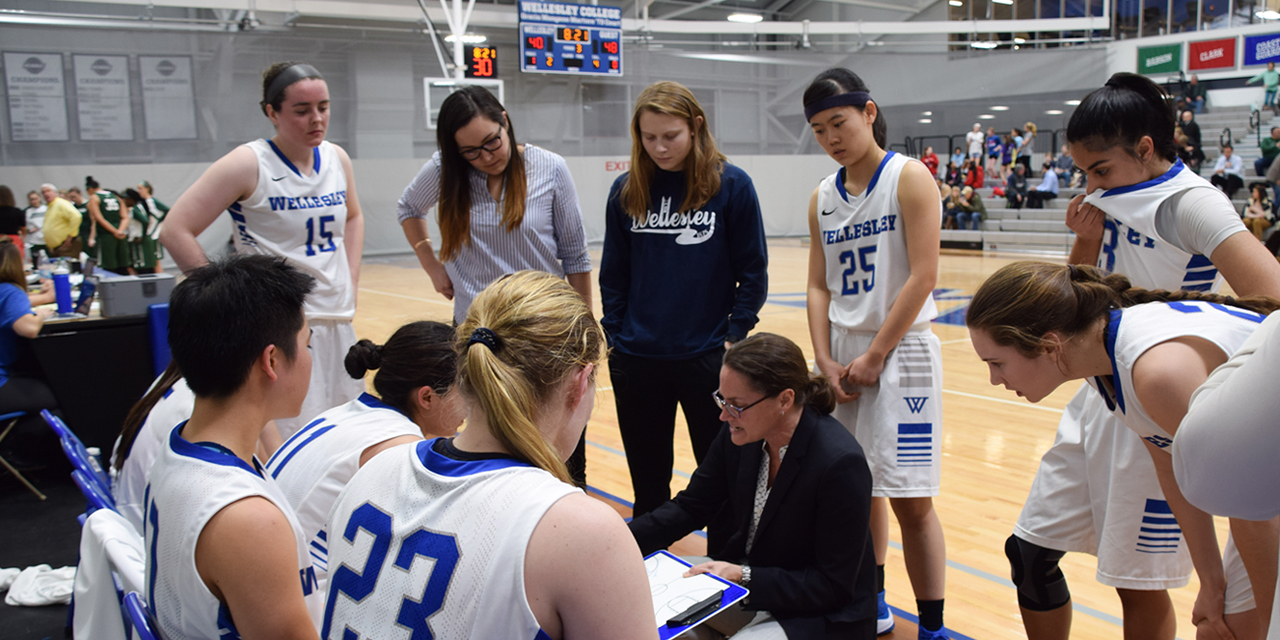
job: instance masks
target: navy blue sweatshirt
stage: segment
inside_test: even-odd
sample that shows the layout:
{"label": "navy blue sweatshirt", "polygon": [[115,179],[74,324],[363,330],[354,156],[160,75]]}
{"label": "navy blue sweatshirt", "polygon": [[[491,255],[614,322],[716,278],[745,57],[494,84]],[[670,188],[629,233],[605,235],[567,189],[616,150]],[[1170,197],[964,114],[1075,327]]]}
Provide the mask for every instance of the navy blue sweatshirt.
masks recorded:
{"label": "navy blue sweatshirt", "polygon": [[612,186],[606,209],[606,230],[599,278],[603,315],[601,323],[607,333],[611,347],[627,354],[658,359],[682,359],[695,357],[722,346],[725,341],[741,340],[756,324],[767,294],[767,251],[759,203],[750,177],[741,169],[725,163],[719,192],[695,211],[674,211],[684,202],[685,174],[657,169],[650,190],[650,206],[643,222],[637,222],[625,213],[618,198],[630,174],[621,175]]}

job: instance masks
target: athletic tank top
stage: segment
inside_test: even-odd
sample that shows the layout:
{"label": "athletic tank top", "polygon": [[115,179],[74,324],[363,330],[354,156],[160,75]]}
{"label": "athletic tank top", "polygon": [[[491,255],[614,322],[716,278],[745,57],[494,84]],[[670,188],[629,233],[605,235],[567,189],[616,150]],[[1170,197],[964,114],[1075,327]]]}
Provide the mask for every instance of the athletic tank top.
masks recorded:
{"label": "athletic tank top", "polygon": [[103,189],[101,189],[94,194],[99,199],[99,210],[105,220],[114,227],[119,228],[122,217],[124,214],[122,205],[119,199],[112,193]]}
{"label": "athletic tank top", "polygon": [[422,436],[421,428],[401,412],[366,392],[355,400],[326,411],[296,433],[278,449],[266,465],[267,473],[274,478],[292,506],[308,542],[308,549],[322,590],[327,581],[327,535],[324,529],[325,521],[340,492],[359,469],[359,459],[366,448],[402,436]]}
{"label": "athletic tank top", "polygon": [[1136,286],[1169,290],[1216,291],[1222,285],[1222,279],[1208,256],[1189,253],[1162,238],[1156,226],[1156,216],[1169,199],[1192,189],[1210,189],[1224,200],[1224,206],[1232,208],[1226,196],[1210,183],[1189,170],[1178,159],[1165,174],[1146,182],[1105,191],[1097,190],[1087,196],[1084,201],[1105,212],[1103,245],[1098,257],[1097,266],[1105,271],[1123,274]]}
{"label": "athletic tank top", "polygon": [[524,585],[525,552],[534,529],[552,504],[578,490],[542,470],[507,457],[465,460],[436,451],[437,439],[391,450],[370,460],[348,484],[336,503],[328,523],[330,579],[321,638],[336,638],[353,632],[363,638],[389,637],[397,623],[409,632],[396,631],[404,637],[526,639],[545,638],[528,603]]}
{"label": "athletic tank top", "polygon": [[[136,435],[124,464],[114,479],[112,489],[118,511],[141,533],[144,525],[145,492],[153,464],[167,442],[174,427],[190,418],[194,407],[194,395],[186,384],[185,379],[181,377],[152,408]],[[117,439],[116,448],[121,442]]]}
{"label": "athletic tank top", "polygon": [[230,504],[250,496],[261,496],[275,504],[287,518],[296,538],[299,578],[313,621],[318,621],[323,596],[316,588],[313,568],[305,548],[302,531],[281,490],[269,476],[265,476],[255,457],[252,467],[223,447],[210,443],[192,443],[179,436],[185,421],[171,431],[167,443],[154,464],[147,489],[145,531],[148,600],[164,636],[172,640],[191,638],[239,638],[229,610],[209,590],[197,571],[194,555],[198,538],[211,517]]}
{"label": "athletic tank top", "polygon": [[1109,379],[1095,377],[1089,381],[1101,394],[1109,409],[1142,438],[1162,449],[1166,449],[1172,444],[1173,436],[1155,423],[1133,394],[1132,367],[1141,355],[1158,344],[1180,337],[1191,336],[1210,341],[1228,356],[1234,353],[1257,328],[1266,316],[1235,307],[1200,301],[1182,301],[1165,303],[1149,303],[1112,311],[1105,339],[1113,370]]}
{"label": "athletic tank top", "polygon": [[[845,168],[841,169],[820,182],[817,201],[819,233],[826,262],[827,285],[831,295],[828,318],[834,325],[856,331],[875,332],[879,330],[910,274],[906,237],[897,192],[901,169],[913,160],[889,150],[877,169],[866,189],[861,195],[849,195],[844,188]],[[917,329],[937,316],[936,306],[931,293],[912,324]]]}
{"label": "athletic tank top", "polygon": [[308,319],[352,319],[355,310],[353,286],[344,246],[347,188],[346,175],[334,146],[326,141],[313,149],[313,175],[306,176],[268,140],[260,139],[245,144],[256,154],[258,162],[258,180],[256,190],[246,199],[232,204],[228,210],[233,221],[233,238],[237,252],[282,256],[316,279],[316,287],[306,300],[305,311]]}

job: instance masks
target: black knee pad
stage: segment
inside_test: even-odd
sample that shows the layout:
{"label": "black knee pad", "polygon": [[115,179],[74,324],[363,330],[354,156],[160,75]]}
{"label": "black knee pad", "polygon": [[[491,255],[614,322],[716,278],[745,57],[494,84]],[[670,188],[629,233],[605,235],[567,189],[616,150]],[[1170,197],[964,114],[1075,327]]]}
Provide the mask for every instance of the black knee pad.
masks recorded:
{"label": "black knee pad", "polygon": [[1033,611],[1050,611],[1066,605],[1071,599],[1065,577],[1058,564],[1065,553],[1039,546],[1012,535],[1006,540],[1005,551],[1012,567],[1012,580],[1018,591],[1018,599],[1021,607]]}

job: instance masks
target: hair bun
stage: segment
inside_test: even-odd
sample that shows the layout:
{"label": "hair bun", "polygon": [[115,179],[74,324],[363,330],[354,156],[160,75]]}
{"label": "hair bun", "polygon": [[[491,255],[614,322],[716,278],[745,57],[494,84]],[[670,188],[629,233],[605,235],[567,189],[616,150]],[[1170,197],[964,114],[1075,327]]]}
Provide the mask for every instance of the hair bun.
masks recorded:
{"label": "hair bun", "polygon": [[379,369],[382,363],[382,346],[378,345],[367,339],[361,339],[350,348],[344,360],[344,366],[348,374],[355,379],[363,378],[367,371]]}

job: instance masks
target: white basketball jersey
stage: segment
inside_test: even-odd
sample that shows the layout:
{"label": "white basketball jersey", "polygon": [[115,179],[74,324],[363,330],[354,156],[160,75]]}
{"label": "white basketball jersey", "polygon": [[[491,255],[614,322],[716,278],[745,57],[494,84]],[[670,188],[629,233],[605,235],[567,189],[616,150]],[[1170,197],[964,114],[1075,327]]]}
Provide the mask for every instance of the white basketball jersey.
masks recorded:
{"label": "white basketball jersey", "polygon": [[366,463],[341,494],[328,522],[330,578],[321,637],[336,640],[349,637],[389,639],[434,638],[488,638],[509,640],[545,638],[527,601],[524,585],[525,554],[532,532],[552,504],[578,490],[544,471],[510,458],[462,461],[436,450],[436,442],[443,450],[448,443],[435,438],[410,447],[398,447]]}
{"label": "white basketball jersey", "polygon": [[113,484],[113,491],[118,511],[141,533],[143,529],[144,496],[151,468],[173,428],[180,423],[189,419],[193,410],[195,397],[187,385],[184,378],[180,378],[173,386],[152,408],[136,436],[127,458]]}
{"label": "white basketball jersey", "polygon": [[260,139],[245,144],[256,153],[258,161],[258,180],[256,190],[246,199],[232,204],[228,209],[233,221],[233,238],[237,252],[282,256],[317,280],[315,289],[306,299],[305,310],[308,319],[351,319],[354,315],[354,293],[344,246],[344,233],[347,216],[347,184],[345,171],[332,144],[323,142],[313,150],[313,175],[305,175],[268,140]]}
{"label": "white basketball jersey", "polygon": [[[849,195],[844,187],[845,173],[844,167],[822,181],[818,191],[818,226],[826,262],[827,285],[831,295],[828,318],[835,325],[856,331],[874,332],[879,330],[910,274],[906,237],[897,191],[902,168],[914,160],[889,151],[862,195]],[[937,316],[936,306],[931,293],[912,324],[917,326],[928,322]]]}
{"label": "white basketball jersey", "polygon": [[1195,337],[1210,341],[1228,356],[1234,353],[1259,326],[1266,316],[1235,307],[1200,301],[1182,301],[1165,303],[1149,303],[1112,311],[1106,335],[1106,346],[1112,362],[1113,372],[1108,381],[1098,377],[1091,379],[1090,384],[1101,393],[1109,409],[1142,438],[1166,451],[1173,441],[1173,436],[1155,423],[1133,394],[1132,368],[1138,358],[1155,345],[1181,337]]}
{"label": "white basketball jersey", "polygon": [[388,440],[403,436],[422,436],[421,428],[401,412],[366,393],[355,400],[324,412],[284,443],[269,460],[266,467],[267,472],[277,483],[293,508],[308,542],[309,552],[322,590],[327,581],[327,535],[324,529],[326,519],[339,494],[359,468],[359,459],[365,449]]}
{"label": "white basketball jersey", "polygon": [[301,529],[281,490],[269,476],[264,475],[256,457],[252,467],[218,444],[189,442],[180,436],[185,421],[173,429],[152,470],[146,501],[145,541],[147,552],[146,576],[149,602],[165,638],[176,640],[191,638],[240,638],[228,610],[209,590],[197,571],[194,556],[198,539],[209,519],[225,507],[247,497],[260,496],[269,500],[279,508],[292,527],[297,544],[297,559],[301,584],[313,621],[318,622],[324,596],[317,590],[313,569]]}
{"label": "white basketball jersey", "polygon": [[1222,278],[1207,256],[1189,253],[1162,238],[1156,226],[1156,213],[1174,196],[1195,188],[1210,189],[1225,201],[1224,207],[1233,208],[1225,195],[1206,180],[1188,170],[1179,159],[1164,175],[1149,181],[1106,191],[1097,190],[1087,196],[1084,201],[1105,212],[1103,244],[1096,265],[1105,271],[1123,274],[1136,286],[1169,290],[1215,291],[1222,285]]}

